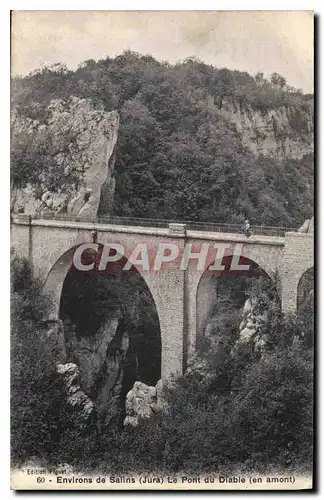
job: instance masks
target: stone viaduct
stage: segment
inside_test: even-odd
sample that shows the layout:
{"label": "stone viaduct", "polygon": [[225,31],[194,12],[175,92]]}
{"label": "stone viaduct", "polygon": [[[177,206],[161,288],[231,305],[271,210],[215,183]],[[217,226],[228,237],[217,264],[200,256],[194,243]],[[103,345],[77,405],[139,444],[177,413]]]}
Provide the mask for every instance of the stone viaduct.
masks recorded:
{"label": "stone viaduct", "polygon": [[[259,266],[270,278],[279,277],[279,292],[281,296],[282,310],[286,312],[295,312],[297,305],[297,291],[300,280],[306,271],[313,267],[313,234],[294,232],[287,232],[280,236],[269,236],[253,234],[249,239],[242,234],[189,229],[183,224],[170,224],[165,227],[150,227],[106,223],[40,219],[21,214],[13,214],[11,230],[12,230],[11,243],[17,254],[28,259],[36,276],[42,280],[45,288],[53,297],[54,314],[59,315],[60,299],[65,278],[72,264],[74,252],[81,244],[93,242],[94,235],[99,244],[119,243],[125,248],[124,257],[129,258],[131,250],[138,242],[147,244],[153,253],[160,242],[174,243],[183,250],[185,245],[191,243],[193,248],[199,248],[203,243],[216,244],[218,248],[224,247],[229,254],[236,244],[242,244],[242,255]],[[186,270],[181,270],[178,262],[171,263],[166,269],[145,271],[138,268],[150,291],[156,306],[159,319],[162,345],[161,376],[163,380],[182,374],[189,356],[195,351],[197,339],[209,317],[215,295],[214,278],[204,271],[213,261],[207,261],[204,269],[198,270],[193,258]]]}

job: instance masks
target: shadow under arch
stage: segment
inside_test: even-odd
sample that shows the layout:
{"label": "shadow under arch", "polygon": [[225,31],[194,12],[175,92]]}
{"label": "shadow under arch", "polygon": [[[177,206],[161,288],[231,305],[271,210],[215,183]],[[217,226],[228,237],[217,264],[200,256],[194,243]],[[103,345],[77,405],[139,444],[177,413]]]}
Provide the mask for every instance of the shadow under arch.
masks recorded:
{"label": "shadow under arch", "polygon": [[198,345],[202,338],[206,327],[214,312],[217,305],[223,299],[223,295],[226,290],[226,284],[221,282],[226,280],[229,287],[236,282],[238,286],[233,291],[231,299],[234,308],[239,308],[243,306],[247,297],[246,293],[248,283],[252,284],[253,280],[263,279],[264,282],[268,283],[275,299],[279,301],[279,295],[276,280],[271,276],[255,261],[244,256],[240,256],[239,261],[239,266],[248,266],[249,268],[245,270],[236,270],[231,268],[233,254],[228,254],[223,258],[222,263],[225,269],[220,271],[211,271],[208,266],[201,275],[197,285],[196,298],[196,345]]}
{"label": "shadow under arch", "polygon": [[[154,297],[151,292],[146,276],[143,274],[133,264],[129,271],[120,271],[127,261],[126,255],[119,255],[119,260],[113,263],[109,263],[105,270],[99,271],[98,267],[100,260],[103,244],[97,243],[98,251],[93,249],[88,252],[84,252],[81,260],[83,264],[95,263],[93,270],[87,271],[81,271],[76,269],[73,262],[73,257],[75,252],[82,244],[73,246],[58,259],[49,272],[45,280],[44,289],[45,293],[51,298],[52,308],[51,312],[54,317],[59,318],[62,314],[66,316],[66,309],[62,300],[64,293],[64,288],[67,278],[72,278],[78,276],[84,276],[86,280],[99,275],[108,279],[115,274],[115,278],[119,276],[125,276],[125,284],[129,283],[127,277],[132,277],[132,282],[140,284],[141,290],[145,290],[145,298],[150,303],[154,310],[155,314],[155,328],[157,328],[156,336],[158,345],[156,347],[159,354],[159,358],[156,364],[155,371],[158,375],[155,376],[156,380],[149,380],[150,376],[140,380],[153,386],[161,376],[161,334],[159,312]],[[118,304],[122,306],[121,299]],[[121,291],[123,283],[121,281]]]}
{"label": "shadow under arch", "polygon": [[314,295],[314,266],[307,268],[301,276],[298,282],[297,289],[297,314],[303,311],[304,309],[313,307]]}

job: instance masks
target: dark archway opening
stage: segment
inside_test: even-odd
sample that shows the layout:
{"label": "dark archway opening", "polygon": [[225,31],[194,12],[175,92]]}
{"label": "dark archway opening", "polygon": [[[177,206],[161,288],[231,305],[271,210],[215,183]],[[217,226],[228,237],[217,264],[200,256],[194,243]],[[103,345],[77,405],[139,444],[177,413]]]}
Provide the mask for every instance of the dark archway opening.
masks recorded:
{"label": "dark archway opening", "polygon": [[299,281],[297,289],[297,313],[299,314],[308,311],[313,312],[314,308],[314,267],[311,267],[303,273]]}
{"label": "dark archway opening", "polygon": [[64,324],[68,361],[76,363],[80,370],[80,384],[83,391],[94,401],[101,425],[119,425],[123,420],[125,413],[124,405],[126,394],[133,386],[135,381],[139,380],[149,385],[155,385],[161,375],[161,339],[159,321],[153,298],[143,278],[133,266],[129,271],[122,270],[127,260],[123,257],[115,262],[107,264],[105,270],[98,270],[103,247],[101,244],[98,252],[91,250],[84,253],[82,257],[83,264],[95,263],[92,271],[82,271],[72,265],[64,281],[60,305],[60,316]]}
{"label": "dark archway opening", "polygon": [[[221,263],[226,267],[221,271],[214,271],[206,270],[200,280],[197,291],[197,343],[198,347],[205,349],[206,337],[218,337],[223,349],[228,354],[238,337],[239,332],[242,328],[242,309],[247,309],[247,300],[257,300],[259,305],[258,309],[267,309],[272,302],[280,306],[280,300],[277,289],[277,283],[255,262],[242,256],[239,260],[239,265],[249,266],[248,270],[232,270],[232,255],[226,255]],[[255,321],[251,313],[252,321]]]}

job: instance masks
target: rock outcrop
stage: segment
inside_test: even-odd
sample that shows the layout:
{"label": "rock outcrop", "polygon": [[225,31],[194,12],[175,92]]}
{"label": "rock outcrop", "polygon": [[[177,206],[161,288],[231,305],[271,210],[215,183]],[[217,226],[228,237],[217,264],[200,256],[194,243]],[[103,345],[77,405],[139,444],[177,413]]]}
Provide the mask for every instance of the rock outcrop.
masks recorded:
{"label": "rock outcrop", "polygon": [[128,334],[119,328],[120,317],[112,317],[101,327],[93,335],[77,339],[74,332],[65,327],[60,319],[48,317],[42,324],[41,336],[44,343],[44,348],[49,359],[53,359],[59,376],[63,378],[67,396],[67,403],[71,406],[75,423],[80,427],[88,425],[90,421],[96,420],[97,426],[102,427],[119,425],[124,412],[124,403],[122,399],[124,370],[129,343]]}
{"label": "rock outcrop", "polygon": [[132,389],[127,393],[126,400],[126,417],[124,421],[125,426],[129,425],[135,427],[136,427],[141,419],[147,419],[159,412],[163,412],[167,410],[168,404],[164,396],[162,380],[159,380],[155,386],[149,386],[140,381],[136,381]]}
{"label": "rock outcrop", "polygon": [[[263,352],[267,342],[267,338],[261,332],[261,327],[267,317],[266,312],[262,315],[258,312],[257,302],[257,298],[248,298],[240,312],[241,320],[237,330],[237,337],[231,349],[221,336],[217,335],[218,323],[219,321],[218,316],[212,317],[207,324],[204,333],[204,341],[208,347],[208,355],[204,355],[197,351],[188,359],[186,375],[193,376],[203,384],[208,384],[213,375],[213,371],[219,366],[230,356],[234,356],[241,346],[249,345],[256,351]],[[212,353],[213,362],[213,366],[210,365],[210,353]]]}
{"label": "rock outcrop", "polygon": [[234,351],[239,346],[243,344],[247,344],[253,342],[255,349],[262,351],[266,343],[266,338],[260,335],[260,329],[261,325],[266,319],[266,313],[262,316],[256,312],[257,304],[257,298],[248,298],[245,303],[242,312],[242,320],[239,327],[239,337],[234,346]]}
{"label": "rock outcrop", "polygon": [[15,108],[12,114],[12,149],[19,148],[19,140],[27,141],[27,150],[36,152],[37,161],[42,161],[39,176],[32,182],[21,188],[14,188],[12,194],[12,211],[20,213],[33,214],[45,211],[51,211],[81,216],[87,218],[95,218],[99,207],[102,187],[104,187],[106,197],[113,197],[115,184],[113,170],[113,153],[117,138],[119,123],[119,116],[116,111],[108,112],[93,109],[90,99],[79,99],[72,96],[68,101],[54,100],[48,106],[45,119],[41,122],[21,116]]}
{"label": "rock outcrop", "polygon": [[240,137],[243,145],[257,155],[271,156],[281,160],[288,158],[302,158],[305,154],[313,152],[314,117],[313,104],[311,100],[305,103],[303,109],[287,106],[283,106],[262,112],[254,109],[249,104],[240,105],[240,103],[234,100],[223,99],[222,106],[220,112],[232,125]]}
{"label": "rock outcrop", "polygon": [[127,333],[118,328],[120,319],[112,317],[104,325],[97,330],[94,335],[77,339],[74,335],[70,336],[68,343],[68,359],[72,361],[78,366],[80,373],[80,385],[85,394],[93,401],[95,407],[99,426],[110,426],[118,424],[122,414],[123,404],[121,398],[124,368],[129,345],[129,341]]}
{"label": "rock outcrop", "polygon": [[91,400],[82,390],[80,386],[80,373],[77,365],[73,363],[57,364],[57,373],[63,377],[65,388],[66,386],[67,398],[67,402],[74,410],[75,419],[79,426],[83,427],[89,423],[94,412],[94,406]]}
{"label": "rock outcrop", "polygon": [[59,319],[49,317],[42,323],[41,336],[46,354],[49,359],[53,359],[56,366],[56,370],[59,376],[63,378],[63,383],[66,389],[67,403],[72,409],[73,418],[75,423],[81,428],[88,425],[94,415],[94,406],[91,400],[82,389],[80,385],[80,371],[76,364],[67,362],[67,355],[65,341],[63,322]]}
{"label": "rock outcrop", "polygon": [[314,216],[310,219],[306,219],[306,220],[303,224],[298,230],[298,232],[303,233],[315,234],[314,233]]}

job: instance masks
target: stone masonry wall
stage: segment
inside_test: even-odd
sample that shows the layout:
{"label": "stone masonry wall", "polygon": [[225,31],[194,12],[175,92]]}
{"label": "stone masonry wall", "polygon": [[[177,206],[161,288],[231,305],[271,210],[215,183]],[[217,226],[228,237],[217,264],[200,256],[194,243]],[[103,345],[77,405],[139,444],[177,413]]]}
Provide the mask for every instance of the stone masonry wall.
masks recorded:
{"label": "stone masonry wall", "polygon": [[299,233],[286,233],[285,240],[284,254],[280,272],[282,287],[282,310],[285,312],[292,312],[296,311],[297,305],[297,290],[299,281],[303,274],[308,269],[314,265],[314,239],[312,234],[306,233]]}
{"label": "stone masonry wall", "polygon": [[[30,254],[36,275],[44,281],[54,295],[58,310],[61,291],[65,277],[71,265],[75,246],[93,241],[92,233],[95,226],[97,230],[97,242],[103,244],[120,242],[125,248],[125,257],[129,259],[130,253],[137,243],[146,241],[153,256],[160,242],[176,243],[180,248],[180,259],[185,244],[188,240],[186,236],[180,234],[178,238],[173,234],[170,235],[168,229],[138,228],[135,233],[133,228],[125,228],[114,229],[100,225],[94,226],[90,223],[65,223],[54,221],[32,221],[36,224],[31,226],[13,223],[12,228],[12,242],[16,249],[17,254],[26,257]],[[200,278],[204,271],[195,272],[179,270],[179,258],[170,266],[157,272],[138,270],[147,284],[155,303],[160,324],[162,347],[162,381],[169,380],[182,374],[188,358],[195,349],[197,333],[197,317],[199,313],[197,306],[197,290]],[[272,276],[277,269],[280,275],[282,287],[282,306],[284,311],[295,311],[297,300],[297,287],[302,274],[313,265],[313,235],[308,233],[287,233],[284,242],[278,240],[277,251],[274,240],[267,244],[262,240],[249,243],[249,255],[262,256],[262,264],[268,258],[267,270],[271,271]],[[219,235],[224,244],[224,236]]]}

